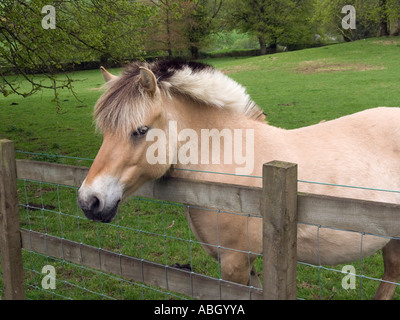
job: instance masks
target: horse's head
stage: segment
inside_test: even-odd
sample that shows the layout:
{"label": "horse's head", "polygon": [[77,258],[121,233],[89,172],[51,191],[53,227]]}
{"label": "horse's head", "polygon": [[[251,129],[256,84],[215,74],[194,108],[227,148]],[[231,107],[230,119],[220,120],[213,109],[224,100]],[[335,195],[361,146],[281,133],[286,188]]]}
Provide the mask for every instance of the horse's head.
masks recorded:
{"label": "horse's head", "polygon": [[97,126],[103,134],[103,142],[84,182],[79,190],[78,203],[88,219],[104,222],[110,222],[116,215],[120,201],[131,194],[148,180],[156,179],[164,175],[170,167],[168,163],[151,165],[146,157],[146,151],[153,142],[146,138],[151,131],[164,130],[167,122],[165,112],[161,106],[163,97],[157,85],[157,81],[153,73],[148,69],[137,65],[130,68],[129,72],[117,77],[112,75],[102,68],[103,75],[107,83],[108,88],[96,104],[94,113]]}
{"label": "horse's head", "polygon": [[[243,87],[211,66],[195,62],[186,62],[179,60],[168,60],[149,63],[131,63],[120,77],[115,77],[102,68],[103,75],[107,83],[108,89],[97,102],[94,114],[97,126],[103,134],[103,143],[86,178],[79,191],[79,203],[88,219],[109,222],[115,217],[120,201],[131,194],[147,181],[162,177],[173,165],[187,165],[187,151],[192,149],[192,142],[196,142],[203,129],[215,129],[214,125],[219,124],[220,131],[232,117],[233,113],[241,114],[251,119],[263,121],[264,117],[262,110],[252,101]],[[199,144],[193,147],[198,152]],[[206,148],[211,148],[209,144],[205,143]],[[181,162],[181,150],[184,156]],[[201,132],[193,132],[194,128]],[[182,143],[186,144],[180,149]],[[219,146],[216,152],[220,152]]]}

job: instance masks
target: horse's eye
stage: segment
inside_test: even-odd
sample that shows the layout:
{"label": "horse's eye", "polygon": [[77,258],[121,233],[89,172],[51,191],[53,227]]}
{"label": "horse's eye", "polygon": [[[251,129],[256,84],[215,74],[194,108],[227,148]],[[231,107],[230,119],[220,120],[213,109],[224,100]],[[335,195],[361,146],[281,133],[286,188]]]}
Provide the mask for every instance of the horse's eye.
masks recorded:
{"label": "horse's eye", "polygon": [[148,132],[149,128],[150,127],[144,126],[137,128],[134,132],[133,130],[132,136],[135,137],[139,137],[143,136]]}

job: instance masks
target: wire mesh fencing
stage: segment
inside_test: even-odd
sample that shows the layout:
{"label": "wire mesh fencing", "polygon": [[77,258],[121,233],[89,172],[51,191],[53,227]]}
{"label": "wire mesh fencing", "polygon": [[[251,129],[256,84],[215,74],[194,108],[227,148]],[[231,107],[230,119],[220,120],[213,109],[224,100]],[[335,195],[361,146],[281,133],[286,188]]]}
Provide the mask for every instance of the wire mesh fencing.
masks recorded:
{"label": "wire mesh fencing", "polygon": [[[298,298],[303,300],[373,300],[379,285],[383,282],[392,283],[399,287],[399,283],[382,280],[384,266],[381,249],[369,256],[363,256],[362,252],[364,243],[364,239],[366,236],[379,238],[399,240],[397,237],[388,237],[366,234],[362,232],[358,232],[315,225],[315,228],[318,229],[317,233],[325,229],[329,229],[348,232],[357,235],[359,240],[358,245],[360,249],[359,258],[347,263],[331,265],[326,265],[319,263],[310,263],[298,261],[297,272],[297,286]],[[400,295],[398,288],[393,297],[394,300],[400,300]]]}
{"label": "wire mesh fencing", "polygon": [[[83,214],[77,204],[77,188],[21,179],[18,184],[21,229],[61,239],[67,239],[74,242],[115,253],[118,255],[135,257],[142,261],[150,261],[164,267],[166,288],[162,289],[97,270],[59,258],[50,257],[45,243],[44,253],[38,253],[25,248],[24,253],[24,266],[26,273],[26,298],[37,299],[186,299],[192,299],[193,295],[177,294],[169,290],[168,271],[174,269],[187,271],[191,275],[196,274],[222,281],[220,264],[206,253],[203,246],[213,247],[217,250],[236,250],[215,244],[199,242],[192,231],[184,212],[190,208],[181,204],[134,197],[122,205],[116,218],[112,223],[106,224],[91,222]],[[55,280],[53,290],[43,289],[50,278],[44,279],[48,273],[42,269],[47,266],[55,267]],[[204,209],[206,214],[218,216],[223,213],[217,210],[211,211]],[[31,238],[27,236],[27,246],[29,249]],[[250,251],[245,254],[252,255],[258,254]],[[82,261],[86,258],[82,256],[77,259]]]}
{"label": "wire mesh fencing", "polygon": [[[107,225],[90,222],[83,214],[77,204],[77,188],[24,180],[19,182],[20,205],[20,214],[21,228],[27,230],[41,233],[63,239],[67,239],[85,245],[114,252],[120,255],[128,255],[167,264],[172,257],[168,257],[169,247],[178,245],[179,238],[167,232],[170,225],[176,220],[178,226],[183,226],[178,222],[177,217],[182,208],[177,206],[170,206],[166,204],[135,199],[123,205],[117,218],[113,223]],[[33,292],[32,298],[42,298],[57,297],[70,299],[148,299],[176,297],[173,293],[130,281],[104,272],[59,259],[50,258],[46,255],[27,251],[24,257],[27,274],[31,274],[27,281],[28,292]],[[47,265],[56,265],[56,290],[42,290],[42,282],[44,275],[41,269]],[[151,221],[145,216],[155,215]],[[161,236],[162,241],[154,240]]]}
{"label": "wire mesh fencing", "polygon": [[[192,299],[201,297],[201,293],[210,289],[208,282],[217,287],[214,297],[223,299],[226,290],[231,284],[223,279],[219,254],[224,250],[246,254],[249,260],[255,258],[255,270],[248,269],[249,276],[257,275],[263,283],[263,256],[248,244],[246,250],[232,248],[217,240],[212,243],[202,242],[193,232],[185,213],[192,207],[177,202],[138,197],[134,197],[122,204],[115,220],[110,224],[95,223],[86,219],[77,203],[77,186],[26,179],[18,179],[19,214],[23,244],[23,263],[25,274],[25,290],[27,299]],[[325,230],[345,230],[358,236],[359,258],[354,262],[333,267],[317,263],[297,262],[297,299],[371,299],[381,281],[383,269],[382,257],[380,252],[368,257],[363,256],[363,248],[366,244],[365,238],[371,236],[370,232],[358,231],[320,224],[302,222],[298,225],[313,226],[318,239]],[[262,217],[255,215],[196,207],[217,221],[223,214],[240,215],[248,228],[250,219],[259,219],[262,225]],[[262,291],[242,284],[240,297],[248,299],[262,298]],[[181,272],[186,275],[184,291],[178,282],[182,281]],[[207,249],[217,251],[216,260],[207,253]],[[4,291],[0,276],[0,295]],[[375,235],[385,239],[389,236]],[[319,256],[318,244],[315,250]],[[394,298],[399,298],[397,293]]]}
{"label": "wire mesh fencing", "polygon": [[[315,264],[298,261],[298,296],[302,299],[338,300],[373,300],[380,283],[389,283],[398,286],[399,282],[393,282],[381,279],[384,273],[384,263],[382,255],[382,248],[374,251],[368,250],[371,242],[387,243],[391,240],[399,240],[400,226],[396,223],[397,217],[400,212],[397,205],[393,205],[395,209],[390,218],[384,214],[385,210],[384,199],[382,203],[366,202],[366,207],[371,206],[369,210],[365,211],[365,222],[363,215],[352,217],[351,213],[352,209],[343,207],[345,214],[349,213],[347,227],[345,222],[339,224],[343,227],[334,227],[334,224],[327,223],[323,225],[319,224],[299,223],[299,226],[313,227],[318,241],[315,249],[319,258],[320,252],[321,234],[327,231],[344,232],[356,240],[352,243],[347,243],[344,247],[353,246],[358,248],[358,257],[347,263],[329,265],[323,264],[319,261]],[[398,202],[399,190],[384,189],[320,182],[299,180],[297,183],[324,187],[334,193],[338,189],[345,192],[350,191],[356,191],[355,196],[370,198],[384,194],[393,203]],[[397,288],[392,299],[398,300],[400,295]],[[385,223],[386,218],[392,226],[391,230],[385,228]],[[369,224],[373,226],[371,230],[360,228],[361,225],[367,226]],[[360,225],[353,228],[355,219],[360,220]],[[373,215],[377,219],[368,220],[368,215]],[[322,215],[326,214],[322,207],[319,212]],[[382,207],[375,207],[375,204],[382,204]],[[328,206],[325,211],[330,211]],[[337,239],[331,239],[333,243]],[[343,219],[338,216],[337,220]]]}

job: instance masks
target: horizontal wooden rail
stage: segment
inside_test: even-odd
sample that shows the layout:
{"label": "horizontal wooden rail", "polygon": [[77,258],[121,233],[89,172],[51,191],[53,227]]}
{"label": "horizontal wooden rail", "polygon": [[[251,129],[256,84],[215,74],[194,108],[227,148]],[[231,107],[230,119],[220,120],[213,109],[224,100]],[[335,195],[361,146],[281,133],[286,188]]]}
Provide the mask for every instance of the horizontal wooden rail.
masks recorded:
{"label": "horizontal wooden rail", "polygon": [[[248,187],[210,182],[194,181],[186,179],[170,178],[164,178],[156,181],[149,181],[136,191],[134,196],[183,203],[206,208],[213,208],[233,212],[240,212],[260,216],[261,196],[261,188]],[[71,186],[76,187],[80,187],[88,172],[88,168],[83,167],[50,163],[27,160],[17,160],[17,177],[21,179],[40,181]]]}
{"label": "horizontal wooden rail", "polygon": [[16,159],[17,171],[17,178],[22,179],[32,180],[58,184],[76,187],[79,187],[83,182],[89,172],[89,168],[85,167],[75,166],[44,162],[28,160],[24,160]]}
{"label": "horizontal wooden rail", "polygon": [[341,198],[320,195],[306,194],[298,194],[298,216],[299,222],[352,231],[387,237],[400,237],[400,205],[387,203],[359,200],[355,199]]}
{"label": "horizontal wooden rail", "polygon": [[[299,193],[298,198],[298,222],[359,232],[363,232],[381,236],[394,237],[400,236],[400,205],[377,202]],[[184,179],[167,178],[145,183],[134,195],[136,196],[183,203],[206,208],[213,208],[226,211],[248,214],[261,217],[261,208],[262,188],[249,187],[219,183],[195,181]],[[81,185],[88,172],[88,168],[82,167],[26,160],[17,160],[17,177],[21,179],[35,180],[77,187]]]}

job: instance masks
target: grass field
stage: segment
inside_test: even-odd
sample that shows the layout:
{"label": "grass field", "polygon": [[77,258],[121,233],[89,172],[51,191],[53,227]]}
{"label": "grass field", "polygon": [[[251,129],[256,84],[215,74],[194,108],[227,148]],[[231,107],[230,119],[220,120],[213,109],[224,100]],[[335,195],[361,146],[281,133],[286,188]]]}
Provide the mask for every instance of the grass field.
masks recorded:
{"label": "grass field", "polygon": [[[400,38],[372,39],[293,52],[249,58],[205,60],[245,86],[252,97],[268,114],[270,124],[289,129],[314,124],[324,120],[328,120],[369,108],[380,106],[398,106],[400,63],[399,54]],[[103,78],[98,70],[75,72],[71,77],[80,81],[75,82],[74,89],[80,101],[66,90],[60,92],[61,112],[57,113],[52,91],[45,91],[25,99],[15,95],[0,98],[0,115],[1,121],[0,136],[12,139],[16,142],[16,148],[28,151],[51,153],[89,158],[94,158],[101,142],[101,136],[94,134],[92,115],[93,106],[102,93]],[[115,68],[112,72],[117,74],[121,71]]]}
{"label": "grass field", "polygon": [[[268,115],[269,124],[289,129],[305,126],[378,106],[400,106],[400,37],[394,38],[371,39],[337,45],[258,57],[233,59],[227,58],[204,61],[215,66],[245,86],[252,97]],[[19,185],[20,202],[22,227],[74,240],[170,265],[177,263],[192,264],[194,271],[218,277],[219,271],[218,264],[210,259],[198,244],[188,241],[194,238],[187,225],[182,206],[135,199],[123,205],[117,219],[112,226],[89,222],[83,216],[76,204],[76,190],[71,188],[21,181]],[[25,99],[15,95],[0,99],[0,138],[15,140],[16,149],[38,153],[29,157],[38,160],[53,161],[83,165],[90,165],[90,161],[58,157],[54,158],[43,154],[51,154],[90,159],[94,158],[101,143],[101,136],[95,132],[92,117],[93,106],[102,92],[103,78],[98,70],[74,72],[76,98],[68,91],[60,92],[61,112],[57,113],[52,91],[45,91]],[[27,268],[32,271],[27,273],[28,296],[33,299],[61,298],[90,299],[113,297],[119,299],[163,299],[171,296],[136,285],[45,257],[25,252],[24,257]],[[337,271],[298,265],[298,297],[307,299],[358,299],[361,291],[363,299],[371,299],[378,285],[377,281],[358,277],[356,290],[344,290],[341,286],[342,274]],[[383,272],[380,253],[372,257],[354,264],[357,272],[363,271],[365,277],[380,278]],[[39,290],[42,275],[40,267],[46,264],[56,264],[59,283],[55,292]],[[17,157],[26,157],[26,154],[17,153]],[[109,70],[117,74],[120,70]],[[342,266],[334,267],[340,271]]]}

